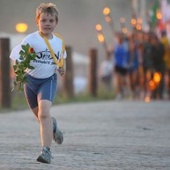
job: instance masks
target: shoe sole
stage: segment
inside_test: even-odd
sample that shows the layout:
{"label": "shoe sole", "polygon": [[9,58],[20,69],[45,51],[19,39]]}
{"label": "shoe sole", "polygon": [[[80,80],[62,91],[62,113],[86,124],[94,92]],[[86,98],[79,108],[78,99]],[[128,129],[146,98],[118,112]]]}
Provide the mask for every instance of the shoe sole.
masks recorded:
{"label": "shoe sole", "polygon": [[50,164],[50,162],[49,162],[44,159],[42,159],[44,158],[40,155],[37,159],[38,162]]}

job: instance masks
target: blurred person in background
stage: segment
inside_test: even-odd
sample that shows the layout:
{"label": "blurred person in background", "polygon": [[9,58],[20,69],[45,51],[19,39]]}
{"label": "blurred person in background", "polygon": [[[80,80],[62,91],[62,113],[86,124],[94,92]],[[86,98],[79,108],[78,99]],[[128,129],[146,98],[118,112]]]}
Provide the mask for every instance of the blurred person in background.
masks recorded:
{"label": "blurred person in background", "polygon": [[139,55],[136,43],[133,37],[133,36],[129,38],[129,75],[130,87],[132,95],[132,99],[133,98],[135,99],[139,97],[139,68],[138,70],[139,66]]}
{"label": "blurred person in background", "polygon": [[112,84],[113,70],[113,66],[111,58],[111,55],[109,51],[106,54],[105,58],[102,61],[99,68],[99,76],[102,83],[102,84],[106,90],[110,91],[112,88]]}
{"label": "blurred person in background", "polygon": [[168,99],[170,99],[170,44],[168,39],[166,30],[165,30],[161,32],[161,41],[164,47],[165,51],[164,55],[163,59],[164,57],[165,67],[165,91],[166,89]]}
{"label": "blurred person in background", "polygon": [[160,40],[159,40],[157,35],[153,33],[151,36],[151,51],[152,67],[152,73],[154,77],[155,72],[160,73],[161,77],[160,81],[156,88],[153,91],[151,97],[154,99],[163,99],[164,85],[164,79],[165,67],[164,58],[165,50],[163,45]]}
{"label": "blurred person in background", "polygon": [[123,33],[117,33],[116,35],[116,39],[117,41],[113,49],[113,54],[114,72],[114,83],[115,87],[116,99],[120,99],[126,96],[129,91],[129,87],[128,70],[129,52],[128,42],[126,38],[121,34]]}
{"label": "blurred person in background", "polygon": [[144,33],[143,51],[143,62],[144,78],[144,90],[143,88],[144,93],[144,97],[148,97],[146,96],[150,95],[149,81],[150,81],[152,73],[152,69],[153,65],[151,55],[151,50],[152,48],[150,38],[150,33]]}
{"label": "blurred person in background", "polygon": [[143,99],[144,97],[144,76],[145,78],[143,64],[144,60],[143,56],[144,44],[144,40],[143,35],[145,34],[141,31],[136,31],[135,29],[132,33],[131,38],[132,39],[131,42],[133,40],[134,45],[132,46],[134,46],[134,50],[136,54],[135,54],[136,56],[134,62],[136,66],[135,69],[136,69],[134,75],[135,73],[136,81],[135,79],[136,83],[135,83],[136,85],[135,89],[136,93],[136,97],[140,98],[138,99]]}

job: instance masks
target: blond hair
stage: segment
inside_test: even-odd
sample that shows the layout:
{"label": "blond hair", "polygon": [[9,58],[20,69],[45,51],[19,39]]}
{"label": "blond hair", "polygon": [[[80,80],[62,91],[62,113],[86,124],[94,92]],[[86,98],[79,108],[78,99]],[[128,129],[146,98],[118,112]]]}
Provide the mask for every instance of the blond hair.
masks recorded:
{"label": "blond hair", "polygon": [[58,9],[57,9],[55,4],[51,3],[43,3],[39,5],[36,10],[36,23],[39,19],[41,14],[43,13],[47,13],[51,15],[54,15],[57,23],[59,19],[58,16]]}

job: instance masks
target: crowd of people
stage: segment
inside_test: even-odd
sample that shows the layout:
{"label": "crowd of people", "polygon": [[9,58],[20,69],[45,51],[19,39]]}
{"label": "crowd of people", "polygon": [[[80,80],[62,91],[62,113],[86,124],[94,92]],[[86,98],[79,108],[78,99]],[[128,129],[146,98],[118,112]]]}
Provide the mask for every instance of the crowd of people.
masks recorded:
{"label": "crowd of people", "polygon": [[111,50],[110,49],[105,58],[102,62],[100,66],[100,75],[102,82],[106,85],[105,87],[110,90],[110,89],[114,90],[117,99],[121,99],[126,97],[130,97],[136,99],[142,99],[146,100],[157,99],[170,99],[170,45],[168,37],[166,31],[162,31],[159,35],[154,32],[135,32],[128,36],[121,33],[116,33],[116,42]]}

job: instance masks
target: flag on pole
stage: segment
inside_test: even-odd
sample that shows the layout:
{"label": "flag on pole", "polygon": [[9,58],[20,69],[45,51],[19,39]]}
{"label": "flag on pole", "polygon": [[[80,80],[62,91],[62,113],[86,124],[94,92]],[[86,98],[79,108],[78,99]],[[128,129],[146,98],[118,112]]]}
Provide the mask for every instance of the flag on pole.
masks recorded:
{"label": "flag on pole", "polygon": [[159,4],[158,0],[154,1],[152,8],[150,10],[150,24],[151,28],[154,28],[157,24],[157,11],[159,8]]}

